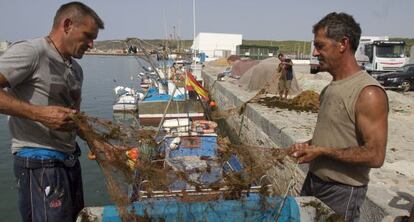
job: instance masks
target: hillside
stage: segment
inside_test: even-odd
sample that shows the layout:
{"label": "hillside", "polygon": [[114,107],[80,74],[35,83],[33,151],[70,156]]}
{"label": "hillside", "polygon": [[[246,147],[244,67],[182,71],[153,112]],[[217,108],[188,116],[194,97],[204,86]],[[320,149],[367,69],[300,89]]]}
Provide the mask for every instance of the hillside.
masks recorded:
{"label": "hillside", "polygon": [[[287,54],[302,56],[306,56],[310,55],[310,41],[282,41],[260,40],[243,40],[242,44],[247,45],[272,46],[278,46],[280,52]],[[148,49],[156,49],[161,50],[163,45],[167,45],[171,49],[175,49],[180,48],[180,51],[190,48],[192,44],[192,40],[179,40],[179,41],[156,39],[150,40],[144,40],[145,44],[143,45]],[[116,40],[96,41],[94,45],[96,49],[104,51],[126,49],[130,45],[137,45],[136,39],[130,39],[129,44],[126,43],[126,40]],[[410,49],[414,44],[414,39],[410,38],[390,38],[390,40],[402,40],[406,42],[406,54],[409,55]]]}

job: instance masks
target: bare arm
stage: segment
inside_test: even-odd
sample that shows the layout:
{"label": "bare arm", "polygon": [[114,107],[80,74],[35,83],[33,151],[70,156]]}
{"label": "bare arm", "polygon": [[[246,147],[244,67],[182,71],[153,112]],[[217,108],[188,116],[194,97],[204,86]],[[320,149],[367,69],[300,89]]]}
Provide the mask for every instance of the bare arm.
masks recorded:
{"label": "bare arm", "polygon": [[386,94],[383,90],[375,86],[369,86],[364,88],[360,94],[355,106],[356,110],[356,120],[358,135],[363,140],[363,146],[351,147],[339,149],[337,148],[303,145],[298,148],[293,147],[291,152],[295,158],[296,156],[301,164],[311,161],[320,155],[324,155],[344,162],[358,164],[374,168],[382,167],[385,157],[385,153],[387,140],[388,126],[388,107]]}
{"label": "bare arm", "polygon": [[3,88],[9,87],[9,84],[6,78],[0,73],[0,113],[8,115],[15,116],[32,120],[40,122],[46,126],[53,129],[66,130],[71,130],[74,128],[74,124],[69,115],[77,112],[74,110],[58,106],[44,106],[34,105],[17,99],[5,92]]}

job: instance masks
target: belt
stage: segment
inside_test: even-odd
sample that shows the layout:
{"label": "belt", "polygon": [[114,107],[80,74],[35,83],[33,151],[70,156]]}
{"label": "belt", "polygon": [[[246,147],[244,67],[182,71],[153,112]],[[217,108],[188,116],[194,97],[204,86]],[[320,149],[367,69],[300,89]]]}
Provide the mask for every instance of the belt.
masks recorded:
{"label": "belt", "polygon": [[26,158],[41,160],[53,159],[64,160],[68,158],[69,154],[67,154],[63,152],[58,151],[44,148],[36,147],[25,147],[21,149],[16,153],[16,156]]}
{"label": "belt", "polygon": [[73,167],[77,162],[81,152],[79,147],[76,143],[76,149],[74,153],[70,154],[54,150],[44,148],[40,147],[25,147],[20,150],[14,155],[16,163],[24,167],[30,168],[53,167],[60,166]]}

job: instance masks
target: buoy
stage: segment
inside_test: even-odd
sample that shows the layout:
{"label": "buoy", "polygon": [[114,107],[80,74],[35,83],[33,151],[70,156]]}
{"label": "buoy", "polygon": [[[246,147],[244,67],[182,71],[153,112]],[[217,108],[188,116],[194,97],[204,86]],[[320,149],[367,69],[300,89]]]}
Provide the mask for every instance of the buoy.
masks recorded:
{"label": "buoy", "polygon": [[215,108],[217,104],[216,103],[213,99],[211,102],[210,100],[210,107],[214,108],[214,106]]}
{"label": "buoy", "polygon": [[179,146],[181,141],[180,137],[175,137],[177,138],[174,138],[170,144],[170,149],[173,150],[177,149]]}
{"label": "buoy", "polygon": [[126,151],[126,155],[127,155],[129,159],[133,160],[137,160],[139,155],[139,152],[137,148],[131,148],[130,150]]}
{"label": "buoy", "polygon": [[124,153],[126,154],[126,155],[128,159],[126,163],[130,168],[132,170],[134,169],[137,163],[138,158],[139,156],[139,152],[138,148],[132,148]]}
{"label": "buoy", "polygon": [[88,154],[88,159],[91,160],[96,160],[96,156],[93,152],[89,151]]}

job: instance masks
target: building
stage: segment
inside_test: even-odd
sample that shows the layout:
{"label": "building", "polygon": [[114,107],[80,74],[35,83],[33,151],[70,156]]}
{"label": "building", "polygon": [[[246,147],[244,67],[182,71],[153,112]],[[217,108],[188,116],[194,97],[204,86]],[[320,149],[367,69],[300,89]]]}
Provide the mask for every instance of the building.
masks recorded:
{"label": "building", "polygon": [[237,47],[236,54],[241,56],[244,57],[249,57],[253,59],[264,59],[270,57],[276,56],[278,52],[279,48],[278,46],[269,46],[249,45],[240,45],[238,46]]}
{"label": "building", "polygon": [[214,33],[199,33],[195,39],[194,38],[193,44],[190,48],[197,54],[204,53],[207,58],[205,59],[209,60],[217,58],[225,58],[233,54],[236,54],[237,50],[237,46],[242,44],[242,34],[236,34]]}

